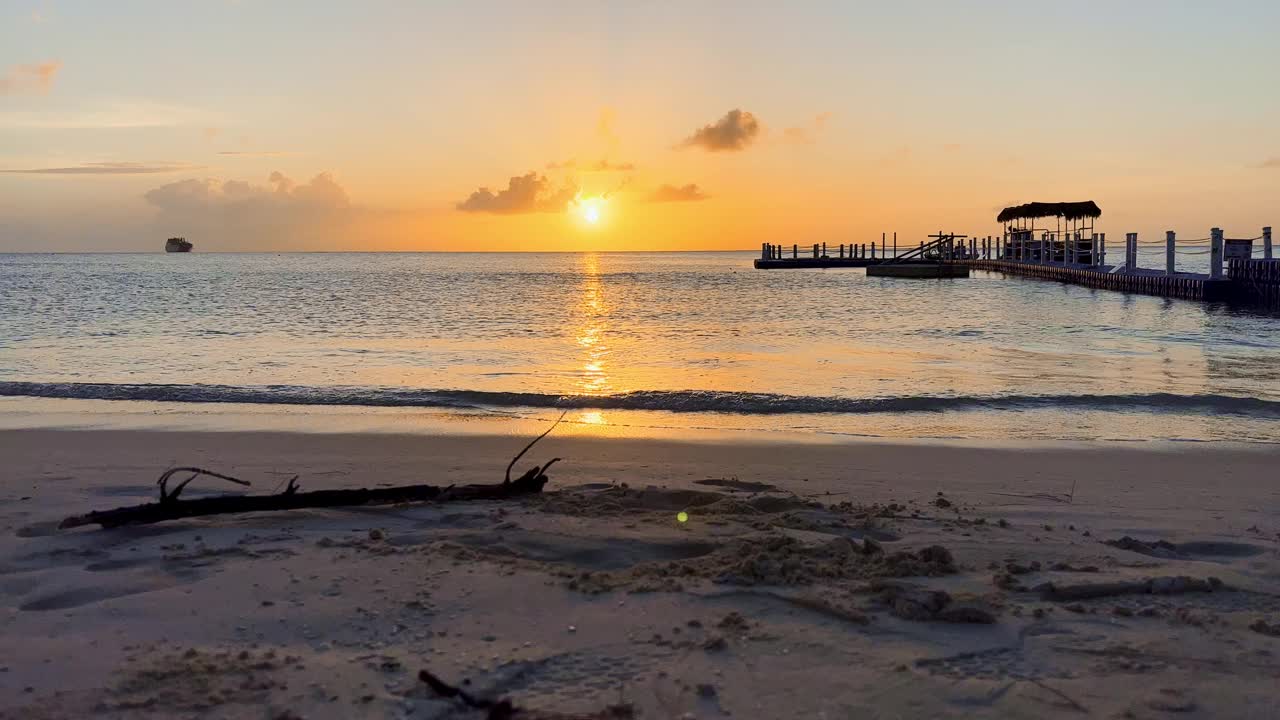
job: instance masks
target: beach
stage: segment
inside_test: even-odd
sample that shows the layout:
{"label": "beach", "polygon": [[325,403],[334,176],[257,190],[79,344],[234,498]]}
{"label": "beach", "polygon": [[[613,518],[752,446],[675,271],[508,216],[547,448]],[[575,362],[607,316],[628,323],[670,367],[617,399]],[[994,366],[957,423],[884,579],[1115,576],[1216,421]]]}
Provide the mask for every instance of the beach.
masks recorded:
{"label": "beach", "polygon": [[312,509],[215,516],[112,529],[56,530],[62,517],[154,500],[156,476],[171,465],[193,465],[251,481],[252,489],[201,478],[182,495],[277,492],[296,474],[302,490],[421,484],[498,483],[525,435],[6,429],[0,432],[6,479],[0,486],[0,716],[17,718],[110,717],[484,717],[434,693],[417,676],[424,669],[481,697],[507,697],[521,708],[558,713],[632,713],[640,717],[1269,717],[1280,672],[1280,493],[1272,482],[1279,453],[1272,446],[1235,444],[794,442],[756,435],[646,439],[552,433],[520,461],[515,472],[560,456],[543,493],[508,500]]}
{"label": "beach", "polygon": [[[789,720],[977,718],[1151,720],[1280,719],[1280,258],[1273,234],[1280,179],[1279,102],[1272,92],[1280,3],[1091,3],[1087,15],[1046,3],[448,3],[80,2],[25,1],[2,11],[0,51],[0,720]],[[1084,86],[1089,97],[1023,97],[1030,90]]]}

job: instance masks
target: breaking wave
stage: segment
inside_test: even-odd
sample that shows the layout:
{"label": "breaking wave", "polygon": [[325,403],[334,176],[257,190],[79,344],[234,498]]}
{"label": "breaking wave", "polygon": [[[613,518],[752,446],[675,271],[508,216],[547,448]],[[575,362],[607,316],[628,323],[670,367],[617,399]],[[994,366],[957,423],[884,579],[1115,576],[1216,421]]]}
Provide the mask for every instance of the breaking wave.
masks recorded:
{"label": "breaking wave", "polygon": [[387,407],[460,408],[517,408],[646,410],[682,413],[724,413],[754,415],[811,414],[923,413],[956,410],[986,410],[1069,409],[1085,411],[1137,411],[1194,414],[1229,414],[1280,418],[1280,401],[1213,394],[1136,393],[1132,394],[961,395],[955,396],[916,395],[867,398],[849,398],[718,391],[642,391],[596,396],[535,393],[369,387],[314,387],[287,385],[247,386],[211,385],[0,382],[0,395],[51,398],[177,402]]}

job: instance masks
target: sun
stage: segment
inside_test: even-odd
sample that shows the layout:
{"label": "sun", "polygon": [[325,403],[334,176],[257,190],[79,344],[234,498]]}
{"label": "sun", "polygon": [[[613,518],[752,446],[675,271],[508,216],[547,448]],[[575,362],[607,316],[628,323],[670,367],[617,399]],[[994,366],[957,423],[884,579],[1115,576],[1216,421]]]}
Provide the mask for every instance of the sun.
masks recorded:
{"label": "sun", "polygon": [[587,197],[580,197],[575,200],[572,207],[573,211],[584,224],[594,227],[600,225],[604,219],[607,200],[601,196],[589,196]]}

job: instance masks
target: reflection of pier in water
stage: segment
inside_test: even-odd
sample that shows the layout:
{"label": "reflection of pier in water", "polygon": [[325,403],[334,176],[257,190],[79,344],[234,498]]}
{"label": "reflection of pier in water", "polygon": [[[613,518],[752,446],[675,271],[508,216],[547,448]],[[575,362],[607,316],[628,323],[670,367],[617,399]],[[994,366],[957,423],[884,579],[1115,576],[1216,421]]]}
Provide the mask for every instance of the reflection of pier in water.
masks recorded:
{"label": "reflection of pier in water", "polygon": [[[1159,269],[1138,267],[1139,244],[1138,233],[1126,233],[1121,263],[1108,264],[1106,234],[1095,231],[1095,222],[1102,210],[1092,201],[1063,203],[1033,203],[1005,208],[996,219],[1005,226],[1000,236],[973,237],[939,232],[928,241],[900,251],[896,233],[869,244],[814,244],[810,246],[762,244],[760,257],[753,264],[759,269],[864,267],[877,276],[885,266],[901,266],[901,276],[949,276],[911,273],[911,265],[951,265],[1111,290],[1208,301],[1218,300],[1280,305],[1280,259],[1273,259],[1272,227],[1264,227],[1259,235],[1248,238],[1227,238],[1222,228],[1213,228],[1207,237],[1181,240],[1170,230],[1164,239],[1165,268]],[[1208,273],[1179,271],[1179,260],[1194,259],[1206,255]],[[1258,240],[1262,257],[1255,257]],[[1039,224],[1052,217],[1052,226]]]}

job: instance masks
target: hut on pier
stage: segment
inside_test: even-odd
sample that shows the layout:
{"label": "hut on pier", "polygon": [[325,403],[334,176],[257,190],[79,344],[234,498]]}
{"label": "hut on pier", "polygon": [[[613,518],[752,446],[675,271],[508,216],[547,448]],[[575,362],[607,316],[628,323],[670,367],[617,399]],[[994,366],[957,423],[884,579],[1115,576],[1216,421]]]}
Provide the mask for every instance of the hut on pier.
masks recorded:
{"label": "hut on pier", "polygon": [[[1101,234],[1094,233],[1094,221],[1102,214],[1099,206],[1093,201],[1077,202],[1033,202],[1005,208],[998,214],[997,221],[1005,226],[1003,258],[1043,263],[1052,262],[1070,264],[1098,265],[1102,263]],[[1053,218],[1054,228],[1048,226],[1048,218]]]}

